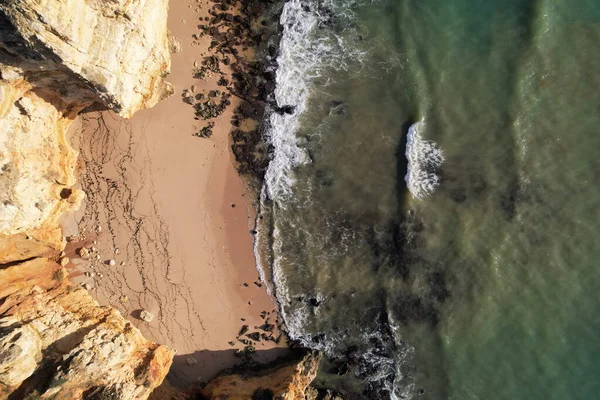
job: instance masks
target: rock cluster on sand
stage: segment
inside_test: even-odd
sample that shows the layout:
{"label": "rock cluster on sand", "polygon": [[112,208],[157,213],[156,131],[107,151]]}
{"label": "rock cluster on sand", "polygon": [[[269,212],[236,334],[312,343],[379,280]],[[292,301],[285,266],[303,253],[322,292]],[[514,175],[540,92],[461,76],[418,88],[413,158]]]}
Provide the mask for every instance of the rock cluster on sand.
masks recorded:
{"label": "rock cluster on sand", "polygon": [[291,355],[289,362],[279,361],[270,365],[261,366],[253,370],[245,370],[239,374],[234,370],[229,373],[224,373],[210,382],[202,391],[202,395],[209,399],[223,399],[236,400],[260,398],[265,398],[289,400],[305,400],[307,391],[313,393],[309,388],[316,375],[322,355],[315,353],[309,352],[302,355]]}

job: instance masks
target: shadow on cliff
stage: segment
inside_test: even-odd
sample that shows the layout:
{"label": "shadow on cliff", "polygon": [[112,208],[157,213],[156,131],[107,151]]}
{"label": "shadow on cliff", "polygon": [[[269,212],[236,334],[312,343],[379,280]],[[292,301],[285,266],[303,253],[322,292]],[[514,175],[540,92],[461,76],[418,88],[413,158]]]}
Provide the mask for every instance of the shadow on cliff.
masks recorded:
{"label": "shadow on cliff", "polygon": [[[219,372],[242,364],[242,360],[235,355],[236,350],[235,348],[224,350],[201,350],[186,354],[180,354],[175,356],[167,377],[170,384],[179,388],[184,388],[192,384],[200,382],[204,383],[215,377]],[[262,364],[270,362],[280,357],[288,356],[291,352],[289,348],[271,348],[273,349],[263,350],[258,349],[254,355],[251,360]],[[257,347],[261,346],[260,342]]]}

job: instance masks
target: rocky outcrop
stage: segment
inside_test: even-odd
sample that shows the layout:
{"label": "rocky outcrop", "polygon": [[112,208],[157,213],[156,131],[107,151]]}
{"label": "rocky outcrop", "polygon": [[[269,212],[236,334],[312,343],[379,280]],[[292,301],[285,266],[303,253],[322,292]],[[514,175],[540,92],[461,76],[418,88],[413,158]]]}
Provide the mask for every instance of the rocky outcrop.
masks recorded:
{"label": "rocky outcrop", "polygon": [[54,90],[66,101],[84,103],[95,101],[114,110],[122,116],[128,118],[137,110],[152,107],[171,89],[164,79],[170,68],[170,54],[167,30],[167,18],[168,0],[4,0],[0,5],[0,47],[4,50],[0,55],[3,66],[2,78],[13,81],[23,77],[35,87]]}
{"label": "rocky outcrop", "polygon": [[144,339],[138,329],[134,327],[115,310],[109,307],[101,307],[82,289],[72,285],[64,279],[66,274],[59,264],[44,258],[35,259],[0,270],[0,398],[11,398],[70,399],[145,399],[163,380],[174,356],[171,350]]}
{"label": "rocky outcrop", "polygon": [[75,174],[77,155],[66,140],[66,129],[82,106],[65,104],[62,99],[52,92],[38,90],[33,92],[31,84],[23,80],[0,82],[0,262],[8,262],[25,259],[42,254],[49,250],[62,248],[62,237],[58,224],[59,217],[66,211],[78,207],[83,194],[71,187],[76,183]]}
{"label": "rocky outcrop", "polygon": [[114,309],[100,306],[81,288],[68,283],[64,268],[47,257],[56,257],[65,245],[58,221],[64,212],[78,207],[84,194],[74,188],[76,181],[77,154],[68,143],[67,130],[77,114],[87,107],[110,109],[125,117],[130,117],[135,111],[152,106],[171,91],[164,79],[171,65],[167,32],[167,0],[3,0],[0,7],[0,265],[0,398],[29,399],[145,399],[163,380],[172,361],[173,351],[149,341]]}
{"label": "rocky outcrop", "polygon": [[69,125],[84,107],[109,108],[127,118],[138,110],[152,106],[173,91],[164,79],[170,68],[169,40],[166,27],[168,0],[4,0],[0,5],[0,263],[30,258],[64,246],[57,221],[65,211],[78,207],[83,195],[71,187],[75,184],[76,153],[69,145],[65,136]]}
{"label": "rocky outcrop", "polygon": [[208,399],[221,400],[263,399],[302,400],[306,398],[305,394],[316,376],[321,357],[319,353],[308,352],[301,357],[285,362],[280,360],[271,365],[261,366],[254,371],[247,369],[237,372],[223,374],[212,380],[202,391],[203,396]]}

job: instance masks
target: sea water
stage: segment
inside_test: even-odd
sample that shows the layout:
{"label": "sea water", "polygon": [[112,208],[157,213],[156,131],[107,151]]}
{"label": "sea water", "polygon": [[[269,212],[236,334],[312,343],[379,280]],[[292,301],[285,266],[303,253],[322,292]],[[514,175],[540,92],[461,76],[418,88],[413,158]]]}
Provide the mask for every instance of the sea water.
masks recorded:
{"label": "sea water", "polygon": [[327,354],[315,385],[337,390],[347,398],[468,399],[495,400],[534,399],[600,399],[600,235],[597,227],[600,217],[600,3],[592,0],[289,0],[283,4],[274,100],[279,107],[292,106],[293,113],[271,111],[265,120],[272,153],[262,192],[257,245],[258,262],[272,281],[271,291],[278,301],[291,338]]}

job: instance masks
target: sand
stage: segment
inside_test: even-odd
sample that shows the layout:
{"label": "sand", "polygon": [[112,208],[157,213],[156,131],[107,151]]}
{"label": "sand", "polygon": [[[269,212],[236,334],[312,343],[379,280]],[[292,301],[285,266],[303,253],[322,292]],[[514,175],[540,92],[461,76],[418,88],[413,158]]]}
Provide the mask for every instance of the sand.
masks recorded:
{"label": "sand", "polygon": [[[271,313],[269,322],[274,323],[276,306],[263,288],[254,283],[258,278],[253,253],[251,194],[245,194],[245,186],[235,170],[229,146],[230,121],[234,104],[218,117],[211,138],[200,138],[192,135],[204,122],[195,120],[193,107],[182,101],[181,92],[195,84],[198,90],[215,88],[216,76],[204,81],[193,78],[194,64],[208,48],[208,39],[193,40],[192,35],[198,32],[197,2],[185,0],[170,2],[169,28],[181,43],[182,51],[174,54],[169,79],[176,93],[150,110],[140,111],[128,122],[107,111],[86,113],[73,128],[72,141],[79,150],[81,162],[80,184],[87,194],[86,202],[80,211],[65,218],[63,226],[67,235],[79,235],[86,239],[71,244],[66,251],[72,262],[72,278],[77,282],[89,285],[91,294],[103,305],[110,305],[120,310],[148,338],[175,348],[177,355],[168,378],[171,383],[178,386],[209,379],[220,370],[239,362],[233,352],[245,346],[235,339],[240,328],[245,323],[253,333],[264,321],[259,313],[266,311]],[[285,339],[277,346],[270,341],[255,344],[259,360],[268,361],[284,353]],[[84,245],[89,249],[93,248],[90,261],[78,257],[77,249]],[[150,323],[140,320],[140,310],[148,310],[155,316]]]}

